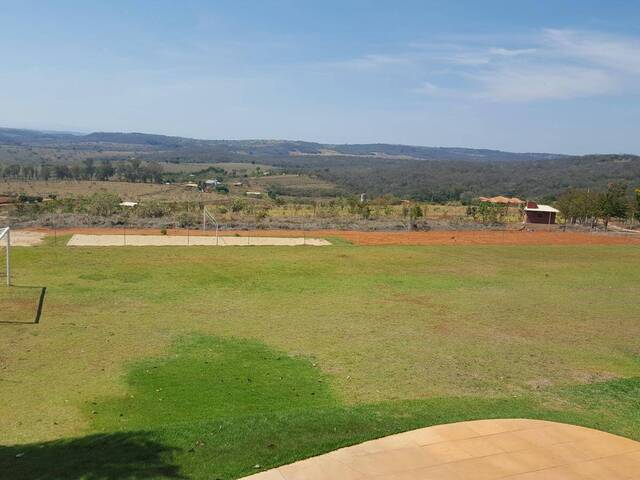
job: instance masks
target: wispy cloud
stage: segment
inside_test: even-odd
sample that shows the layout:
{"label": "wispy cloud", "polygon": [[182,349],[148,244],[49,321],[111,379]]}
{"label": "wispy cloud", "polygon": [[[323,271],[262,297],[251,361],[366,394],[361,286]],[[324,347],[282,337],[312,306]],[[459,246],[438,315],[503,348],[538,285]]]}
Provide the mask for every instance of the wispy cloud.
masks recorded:
{"label": "wispy cloud", "polygon": [[615,78],[606,72],[594,69],[568,66],[554,67],[545,67],[538,65],[527,65],[514,68],[506,67],[470,76],[480,88],[470,93],[473,97],[499,101],[509,101],[524,102],[549,99],[568,99],[598,95],[614,92],[619,85]]}
{"label": "wispy cloud", "polygon": [[507,48],[501,47],[493,47],[488,49],[488,53],[495,56],[512,57],[518,56],[535,54],[538,50],[536,48],[514,49]]}
{"label": "wispy cloud", "polygon": [[349,58],[306,64],[311,69],[336,75],[363,75],[362,82],[368,81],[377,76],[396,74],[416,83],[412,86],[404,86],[407,90],[426,96],[502,102],[530,102],[546,100],[560,100],[640,92],[640,38],[595,32],[566,29],[543,29],[526,34],[451,37],[442,41],[414,42],[396,50],[383,53],[367,53]]}
{"label": "wispy cloud", "polygon": [[413,61],[408,54],[399,54],[395,55],[389,54],[366,54],[362,56],[343,60],[315,63],[314,66],[325,69],[342,70],[368,70],[379,69],[389,67],[397,67],[403,65],[410,65]]}
{"label": "wispy cloud", "polygon": [[614,36],[596,32],[569,30],[545,29],[542,36],[542,43],[551,53],[565,57],[583,61],[591,64],[604,66],[620,72],[625,72],[640,75],[640,39],[635,38]]}
{"label": "wispy cloud", "polygon": [[557,100],[622,93],[635,89],[640,82],[640,38],[613,36],[598,32],[552,29],[546,29],[530,37],[525,45],[511,46],[507,37],[503,40],[507,46],[468,44],[430,44],[426,46],[416,45],[424,51],[423,64],[426,70],[434,71],[433,64],[448,66],[446,78],[439,80],[436,75],[428,78],[414,91],[433,96],[454,96],[506,102],[521,101],[526,102],[549,99]]}

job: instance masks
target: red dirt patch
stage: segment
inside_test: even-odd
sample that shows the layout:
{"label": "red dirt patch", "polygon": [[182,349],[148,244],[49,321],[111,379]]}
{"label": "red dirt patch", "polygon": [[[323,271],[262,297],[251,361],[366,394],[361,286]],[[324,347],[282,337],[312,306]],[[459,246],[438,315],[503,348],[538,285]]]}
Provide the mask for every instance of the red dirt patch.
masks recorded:
{"label": "red dirt patch", "polygon": [[[313,230],[309,231],[293,230],[269,230],[243,231],[223,230],[219,235],[233,235],[259,237],[263,236],[276,237],[338,237],[359,245],[630,245],[640,245],[640,235],[633,237],[614,234],[565,232],[557,231],[441,231],[419,232],[371,232],[328,230]],[[83,227],[79,228],[66,228],[57,230],[58,235],[77,234],[96,234],[159,235],[160,229],[122,228],[104,228]],[[167,235],[213,236],[214,232],[203,232],[199,230],[169,229]],[[34,228],[28,230],[46,233],[51,235],[54,230],[46,228]]]}

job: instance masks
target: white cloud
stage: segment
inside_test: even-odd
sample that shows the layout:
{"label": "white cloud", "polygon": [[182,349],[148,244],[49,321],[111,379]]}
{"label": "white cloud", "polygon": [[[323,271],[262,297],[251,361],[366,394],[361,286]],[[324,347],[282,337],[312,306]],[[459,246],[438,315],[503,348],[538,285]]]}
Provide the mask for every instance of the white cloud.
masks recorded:
{"label": "white cloud", "polygon": [[448,55],[445,60],[448,63],[456,65],[476,66],[487,65],[491,62],[490,56],[483,52],[461,52],[463,53],[452,54]]}
{"label": "white cloud", "polygon": [[619,36],[602,33],[564,29],[544,29],[534,33],[451,38],[442,42],[411,43],[403,50],[383,54],[373,53],[331,62],[320,62],[307,65],[312,68],[337,74],[348,72],[357,75],[363,75],[363,81],[370,79],[372,71],[378,74],[401,71],[418,83],[416,87],[407,89],[423,95],[452,98],[477,99],[504,102],[530,102],[548,99],[559,100],[640,92],[640,38]]}
{"label": "white cloud", "polygon": [[415,92],[420,93],[431,95],[439,95],[444,93],[442,88],[432,83],[427,81],[420,86],[414,89]]}
{"label": "white cloud", "polygon": [[367,70],[384,68],[389,67],[394,67],[411,64],[412,60],[406,55],[372,54],[367,54],[359,57],[332,62],[324,62],[316,63],[315,66],[326,69],[361,70]]}
{"label": "white cloud", "polygon": [[491,47],[488,51],[491,55],[508,57],[512,57],[526,55],[534,54],[538,51],[536,48],[516,49],[512,49],[500,47]]}
{"label": "white cloud", "polygon": [[616,79],[603,71],[593,69],[577,67],[554,67],[526,66],[521,68],[503,68],[493,71],[477,74],[473,79],[478,83],[479,89],[472,95],[478,98],[482,98],[499,101],[518,101],[523,102],[550,99],[567,99],[597,95],[614,92],[618,85]]}
{"label": "white cloud", "polygon": [[[449,96],[507,102],[519,101],[526,102],[550,99],[557,100],[635,92],[640,81],[640,39],[608,35],[597,32],[546,29],[531,37],[525,45],[518,48],[495,46],[442,44],[440,52],[433,44],[429,45],[429,60],[449,65],[448,76],[439,82],[431,78],[415,91],[428,95],[442,96],[444,91]],[[450,88],[444,83],[464,86]],[[523,44],[522,36],[518,43]]]}
{"label": "white cloud", "polygon": [[561,57],[574,59],[611,68],[623,72],[627,72],[640,75],[640,40],[635,38],[608,35],[597,32],[591,32],[570,30],[546,29],[543,33],[543,43],[552,54]]}

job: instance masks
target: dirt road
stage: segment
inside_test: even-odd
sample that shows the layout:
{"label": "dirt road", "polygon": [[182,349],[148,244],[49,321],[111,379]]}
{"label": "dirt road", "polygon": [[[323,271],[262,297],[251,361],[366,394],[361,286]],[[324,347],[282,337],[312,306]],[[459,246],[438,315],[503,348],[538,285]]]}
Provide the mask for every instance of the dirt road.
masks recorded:
{"label": "dirt road", "polygon": [[[440,231],[418,232],[372,232],[329,230],[314,230],[310,231],[292,230],[270,230],[236,231],[225,230],[220,233],[225,236],[256,237],[294,237],[322,238],[335,237],[344,239],[358,245],[630,245],[640,245],[640,234],[634,235],[548,231]],[[56,230],[58,235],[82,234],[95,235],[160,235],[160,230],[156,229],[88,228],[68,228]],[[172,236],[213,236],[215,232],[203,232],[199,230],[169,229],[166,234]],[[38,228],[29,231],[49,234],[54,233],[50,229]]]}

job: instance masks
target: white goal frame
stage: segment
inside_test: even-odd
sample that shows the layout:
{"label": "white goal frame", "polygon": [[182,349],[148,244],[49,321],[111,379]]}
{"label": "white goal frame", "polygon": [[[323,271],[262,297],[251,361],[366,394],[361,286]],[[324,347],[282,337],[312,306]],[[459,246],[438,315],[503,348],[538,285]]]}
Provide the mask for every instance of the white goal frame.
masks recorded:
{"label": "white goal frame", "polygon": [[206,231],[207,219],[209,219],[211,223],[215,224],[216,247],[218,245],[219,239],[218,240],[219,225],[217,221],[213,215],[209,212],[206,206],[204,206],[203,209],[203,227],[202,225],[203,232]]}
{"label": "white goal frame", "polygon": [[7,286],[11,286],[11,276],[10,253],[11,244],[10,235],[10,229],[11,228],[8,227],[0,229],[0,242],[4,239],[6,240],[6,272],[7,278],[6,280]]}

